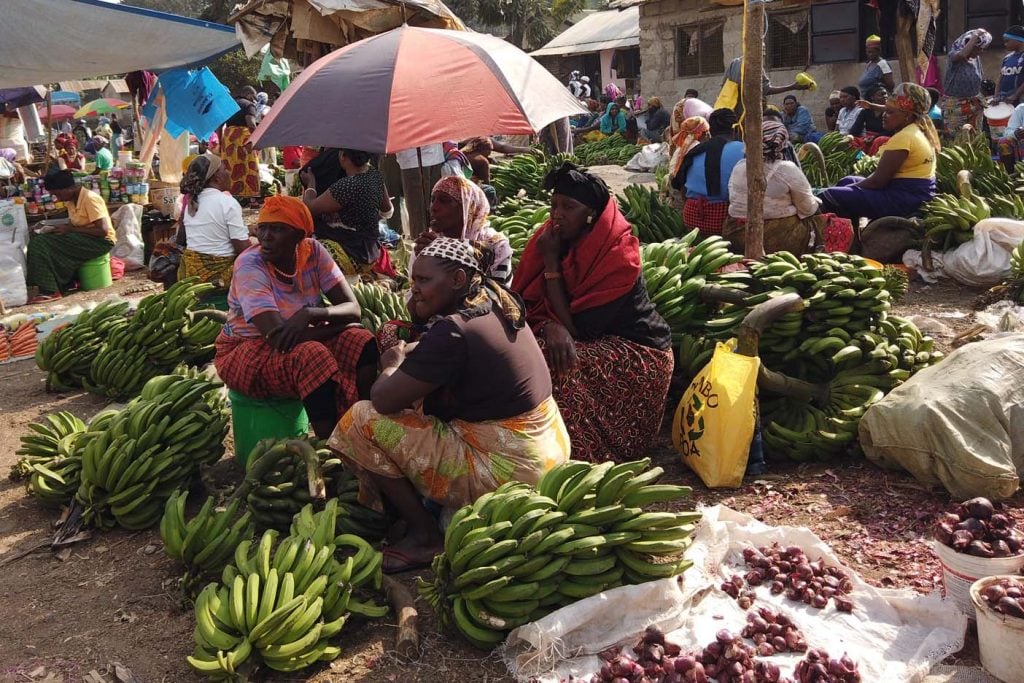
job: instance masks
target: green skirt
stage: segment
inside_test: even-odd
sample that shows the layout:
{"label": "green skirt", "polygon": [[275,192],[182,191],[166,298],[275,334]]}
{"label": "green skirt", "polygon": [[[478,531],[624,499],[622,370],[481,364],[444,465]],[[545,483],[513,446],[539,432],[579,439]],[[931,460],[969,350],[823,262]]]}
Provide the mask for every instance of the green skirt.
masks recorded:
{"label": "green skirt", "polygon": [[115,245],[107,239],[75,233],[65,234],[45,233],[33,235],[30,240],[27,251],[27,269],[26,284],[30,287],[37,287],[40,295],[64,294],[77,276],[77,269],[86,262],[110,252]]}

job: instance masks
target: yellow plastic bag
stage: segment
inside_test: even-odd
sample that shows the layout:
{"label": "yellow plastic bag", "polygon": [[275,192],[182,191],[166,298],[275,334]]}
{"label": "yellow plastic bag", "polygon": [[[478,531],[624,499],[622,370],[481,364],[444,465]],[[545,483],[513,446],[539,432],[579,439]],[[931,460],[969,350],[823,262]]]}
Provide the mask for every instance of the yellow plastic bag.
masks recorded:
{"label": "yellow plastic bag", "polygon": [[755,398],[759,359],[734,353],[734,341],[729,344],[718,343],[710,362],[695,378],[678,405],[673,422],[673,445],[682,456],[683,462],[695,472],[708,487],[738,487],[742,483],[755,426]]}
{"label": "yellow plastic bag", "polygon": [[731,80],[726,79],[723,84],[721,91],[714,105],[714,109],[724,108],[735,109],[739,101],[739,88],[737,83]]}

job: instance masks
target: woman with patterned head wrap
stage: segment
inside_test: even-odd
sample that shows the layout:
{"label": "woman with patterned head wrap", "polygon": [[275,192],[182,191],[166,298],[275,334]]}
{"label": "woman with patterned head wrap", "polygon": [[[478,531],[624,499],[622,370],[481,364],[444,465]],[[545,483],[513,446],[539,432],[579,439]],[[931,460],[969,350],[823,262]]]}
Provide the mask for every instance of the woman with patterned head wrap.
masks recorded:
{"label": "woman with patterned head wrap", "polygon": [[434,519],[423,506],[423,498],[453,509],[473,502],[481,495],[511,480],[535,484],[544,472],[569,458],[570,441],[552,391],[550,374],[519,297],[486,276],[489,254],[464,240],[438,237],[422,250],[412,269],[412,298],[408,304],[415,318],[432,321],[428,329],[415,345],[398,342],[381,355],[382,373],[372,387],[371,400],[357,402],[342,418],[327,444],[353,464],[360,478],[360,502],[378,508],[387,500],[407,523],[406,537],[385,549],[384,572],[398,572],[429,564],[441,547],[443,537]]}
{"label": "woman with patterned head wrap", "polygon": [[[820,204],[800,167],[784,158],[784,151],[789,140],[787,127],[778,121],[766,120],[762,126],[762,149],[766,187],[763,203],[764,226],[763,235],[765,252],[786,251],[799,255],[811,251],[812,245],[821,244],[821,231],[824,220],[817,214]],[[746,159],[736,165],[729,180],[730,193],[729,216],[723,234],[729,240],[737,253],[744,253],[746,224],[748,205]]]}
{"label": "woman with patterned head wrap", "polygon": [[980,97],[983,77],[980,56],[983,50],[992,43],[992,35],[983,29],[971,29],[954,40],[948,52],[948,64],[943,84],[944,96],[942,102],[942,109],[946,135],[950,140],[967,124],[979,130],[982,105]]}
{"label": "woman with patterned head wrap", "polygon": [[641,271],[639,243],[602,180],[567,163],[547,175],[543,187],[552,191],[550,220],[538,229],[526,246],[515,274],[514,288],[526,302],[528,320],[540,338],[553,374],[554,394],[572,437],[574,458],[598,462],[610,459],[627,460],[641,456],[659,430],[673,365],[669,327],[650,301]]}
{"label": "woman with patterned head wrap", "polygon": [[879,85],[883,86],[890,92],[895,86],[892,68],[882,56],[882,39],[877,35],[870,35],[865,42],[865,51],[868,60],[864,71],[858,83],[859,90],[867,91]]}
{"label": "woman with patterned head wrap", "polygon": [[672,177],[672,186],[683,192],[686,198],[683,208],[683,221],[686,226],[699,229],[702,236],[720,235],[728,213],[728,184],[733,167],[744,155],[744,144],[736,140],[735,129],[738,120],[734,110],[720,107],[709,115],[710,137],[688,151],[684,156],[678,171]]}
{"label": "woman with patterned head wrap", "polygon": [[230,174],[218,156],[207,154],[195,156],[189,163],[179,189],[189,200],[183,208],[181,219],[185,248],[178,271],[178,278],[183,279],[194,275],[204,282],[209,282],[221,289],[227,289],[232,273],[235,257],[250,247],[249,232],[242,217],[242,210],[238,202],[226,193],[231,183]]}
{"label": "woman with patterned head wrap", "polygon": [[821,195],[824,210],[848,217],[865,217],[872,219],[888,216],[910,217],[917,213],[921,205],[935,196],[935,163],[940,144],[937,132],[928,114],[931,107],[931,97],[926,89],[914,83],[901,83],[886,102],[883,123],[892,135],[879,150],[881,157],[876,171],[866,178],[851,176],[841,179],[836,186],[825,190]]}
{"label": "woman with patterned head wrap", "polygon": [[[359,325],[361,310],[346,280],[326,249],[313,238],[313,218],[301,199],[271,195],[260,210],[257,231],[259,243],[236,257],[228,298],[228,320],[216,342],[215,366],[227,387],[253,398],[301,398],[316,435],[321,438],[329,436],[341,414],[360,398],[367,398],[376,372],[378,354],[373,335]],[[325,295],[331,305],[322,302]]]}

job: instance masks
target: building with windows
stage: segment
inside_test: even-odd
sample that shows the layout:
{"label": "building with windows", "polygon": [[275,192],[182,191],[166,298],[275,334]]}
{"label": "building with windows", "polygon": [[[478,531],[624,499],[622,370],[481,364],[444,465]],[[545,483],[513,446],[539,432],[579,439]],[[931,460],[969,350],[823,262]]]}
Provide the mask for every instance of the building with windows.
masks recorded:
{"label": "building with windows", "polygon": [[[801,70],[809,72],[819,84],[818,90],[795,93],[812,114],[822,130],[829,91],[849,85],[856,85],[864,68],[864,39],[873,34],[884,36],[883,53],[894,70],[895,81],[913,80],[901,77],[895,46],[897,0],[875,0],[878,10],[861,0],[836,0],[795,2],[788,0],[766,4],[765,71],[774,85],[790,84]],[[640,53],[645,95],[659,95],[666,103],[678,100],[689,87],[699,91],[701,99],[713,104],[720,91],[725,68],[742,53],[742,6],[730,6],[704,0],[644,0],[640,5]],[[984,77],[998,80],[1002,55],[1002,32],[1007,26],[1024,22],[1024,7],[1019,0],[920,0],[922,10],[939,9],[935,24],[935,53],[940,69],[944,74],[947,45],[968,28],[987,28],[996,40],[983,56]],[[769,100],[780,107],[784,95],[774,95]],[[718,0],[731,5],[736,0]]]}

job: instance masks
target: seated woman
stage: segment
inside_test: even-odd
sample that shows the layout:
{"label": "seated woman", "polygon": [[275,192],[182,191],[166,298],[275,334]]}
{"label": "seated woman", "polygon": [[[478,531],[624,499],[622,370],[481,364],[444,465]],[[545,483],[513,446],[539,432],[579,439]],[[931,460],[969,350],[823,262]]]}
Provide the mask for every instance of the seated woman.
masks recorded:
{"label": "seated woman", "polygon": [[494,255],[487,273],[489,277],[507,286],[512,276],[512,261],[513,253],[507,237],[489,226],[487,220],[490,208],[487,198],[480,187],[463,176],[445,176],[435,184],[431,196],[429,229],[418,237],[409,264],[410,273],[416,256],[437,237],[445,237],[469,241],[479,247],[487,247]]}
{"label": "seated woman", "polygon": [[878,150],[888,139],[888,133],[883,123],[883,115],[888,92],[883,86],[877,86],[871,90],[864,93],[866,99],[858,100],[854,103],[861,111],[851,128],[849,133],[858,139],[857,144],[864,152],[870,156],[876,155]]}
{"label": "seated woman", "polygon": [[324,221],[318,223],[316,236],[324,245],[347,277],[369,273],[381,257],[382,251],[379,240],[379,220],[391,216],[393,209],[382,174],[370,165],[370,153],[343,148],[339,153],[339,161],[345,176],[336,181],[329,189],[318,196],[314,186],[316,179],[312,170],[306,169],[300,174],[305,190],[303,200],[314,217],[322,217]]}
{"label": "seated woman", "polygon": [[[801,169],[794,163],[783,158],[783,152],[790,137],[785,125],[775,121],[765,121],[762,126],[762,147],[766,187],[763,203],[764,220],[763,239],[765,252],[788,251],[799,256],[809,251],[809,245],[822,243],[823,218],[817,214],[820,202],[813,194],[810,184]],[[745,159],[736,164],[731,175],[729,186],[730,195],[729,214],[723,233],[736,253],[744,254],[748,197],[747,192],[747,167]]]}
{"label": "seated woman", "polygon": [[703,116],[693,116],[682,121],[670,143],[671,153],[669,165],[670,175],[674,176],[679,173],[686,155],[709,136],[711,126]]}
{"label": "seated woman", "polygon": [[790,94],[783,99],[783,121],[793,142],[797,143],[816,140],[820,137],[816,131],[812,116],[807,108],[799,103],[795,95]]}
{"label": "seated woman", "polygon": [[570,443],[559,409],[552,397],[551,380],[542,352],[526,321],[522,300],[485,276],[487,255],[465,241],[439,237],[423,250],[413,266],[410,310],[416,318],[435,320],[415,346],[399,342],[381,355],[382,373],[373,386],[370,401],[359,401],[344,415],[327,444],[356,466],[361,483],[360,502],[380,508],[383,498],[394,506],[408,525],[405,538],[385,550],[384,572],[398,572],[428,564],[441,548],[443,537],[432,515],[425,510],[421,498],[456,509],[509,481],[536,483],[543,473],[569,457]]}
{"label": "seated woman", "polygon": [[605,113],[601,118],[599,124],[599,129],[601,133],[607,136],[616,133],[625,135],[627,128],[627,118],[623,112],[619,104],[612,102],[607,105]]}
{"label": "seated woman", "polygon": [[61,170],[83,170],[85,163],[85,156],[79,152],[78,147],[77,140],[72,134],[61,133],[55,139],[54,144],[58,157],[58,164]]}
{"label": "seated woman", "polygon": [[735,127],[738,119],[732,109],[721,108],[712,112],[708,119],[711,137],[702,141],[686,153],[678,170],[672,177],[672,185],[685,195],[686,199],[683,208],[683,220],[686,227],[699,229],[702,236],[720,235],[728,213],[728,183],[733,168],[744,155],[744,144],[736,140]]}
{"label": "seated woman", "polygon": [[554,396],[565,419],[573,445],[573,458],[598,462],[609,459],[628,460],[641,456],[659,430],[673,366],[669,327],[650,302],[642,276],[638,241],[607,188],[599,179],[567,163],[547,175],[543,186],[552,191],[551,218],[529,240],[515,275],[514,289],[524,297],[531,326],[540,338],[553,374]]}
{"label": "seated woman", "polygon": [[[260,243],[236,257],[228,298],[228,320],[216,342],[215,366],[224,383],[233,390],[257,399],[277,397],[301,399],[316,435],[326,440],[341,414],[360,398],[367,398],[376,374],[378,351],[372,334],[358,325],[362,313],[346,280],[326,249],[314,239],[312,215],[300,199],[284,196],[270,196],[260,210],[257,233]],[[331,304],[324,306],[323,295]]]}
{"label": "seated woman", "polygon": [[181,216],[181,228],[184,233],[178,240],[185,245],[178,271],[178,280],[197,275],[202,282],[212,283],[219,289],[227,289],[231,280],[235,258],[251,246],[248,229],[244,223],[240,204],[226,192],[231,184],[230,172],[219,157],[211,154],[204,154],[191,159],[180,185],[180,191],[189,198]]}
{"label": "seated woman", "polygon": [[893,135],[880,149],[881,156],[877,169],[868,177],[849,176],[840,180],[836,186],[826,189],[821,195],[823,211],[836,213],[848,217],[863,217],[874,219],[886,216],[910,217],[917,213],[921,205],[934,197],[936,192],[935,177],[936,154],[940,147],[938,134],[928,115],[931,103],[928,91],[921,86],[911,83],[901,83],[886,103],[883,119],[886,128]]}
{"label": "seated woman", "polygon": [[75,183],[72,173],[66,169],[46,175],[45,187],[56,199],[65,203],[68,213],[69,223],[59,226],[51,232],[31,235],[27,250],[27,286],[38,291],[29,303],[40,303],[61,298],[76,278],[78,268],[88,261],[110,252],[117,241],[107,207],[101,196]]}

